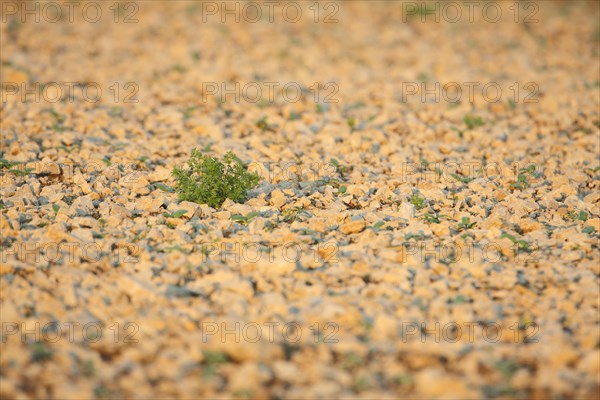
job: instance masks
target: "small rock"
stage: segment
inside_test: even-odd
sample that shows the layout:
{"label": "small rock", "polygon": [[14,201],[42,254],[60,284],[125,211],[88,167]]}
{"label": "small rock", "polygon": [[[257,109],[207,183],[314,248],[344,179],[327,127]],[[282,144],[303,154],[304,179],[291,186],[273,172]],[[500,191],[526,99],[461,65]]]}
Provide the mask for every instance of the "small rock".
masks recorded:
{"label": "small rock", "polygon": [[366,222],[364,221],[352,221],[342,225],[339,229],[341,233],[347,234],[358,233],[364,230],[366,226]]}

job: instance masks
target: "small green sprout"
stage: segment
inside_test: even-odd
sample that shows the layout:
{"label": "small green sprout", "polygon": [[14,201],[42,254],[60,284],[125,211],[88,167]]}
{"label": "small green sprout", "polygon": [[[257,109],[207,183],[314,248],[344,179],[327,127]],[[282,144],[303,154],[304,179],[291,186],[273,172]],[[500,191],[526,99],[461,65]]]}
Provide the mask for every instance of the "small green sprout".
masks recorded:
{"label": "small green sprout", "polygon": [[373,226],[373,227],[375,230],[379,230],[385,223],[384,221],[380,221],[376,222]]}
{"label": "small green sprout", "polygon": [[476,224],[476,222],[471,222],[469,217],[463,217],[462,216],[461,221],[458,225],[457,228],[459,232],[465,230],[469,229],[475,226]]}
{"label": "small green sprout", "polygon": [[414,379],[411,375],[407,374],[400,374],[395,377],[396,384],[397,383],[403,386],[409,386],[413,384],[414,383]]}
{"label": "small green sprout", "polygon": [[190,106],[186,108],[185,108],[183,112],[183,118],[187,120],[187,119],[191,118],[195,110],[199,108],[198,106]]}
{"label": "small green sprout", "polygon": [[204,370],[204,376],[210,376],[214,375],[217,365],[224,364],[229,362],[227,355],[221,352],[207,351],[203,351],[204,358],[204,362],[206,366]]}
{"label": "small green sprout", "polygon": [[517,245],[520,250],[525,250],[525,251],[529,250],[530,245],[527,241],[523,240],[519,240],[514,237],[514,236],[507,233],[503,233],[500,237],[500,239],[505,238],[509,239],[512,243]]}
{"label": "small green sprout", "polygon": [[443,215],[435,213],[427,213],[423,215],[424,220],[427,222],[431,223],[435,223],[439,224],[441,222],[440,218],[450,218],[446,215]]}
{"label": "small green sprout", "polygon": [[254,218],[259,215],[260,215],[260,212],[259,212],[254,211],[249,213],[245,216],[239,214],[235,214],[231,216],[232,220],[239,223],[243,225],[248,225],[252,220]]}
{"label": "small green sprout", "polygon": [[291,223],[295,221],[303,215],[309,217],[313,216],[312,215],[312,214],[300,207],[293,207],[295,208],[288,209],[283,211],[281,215],[282,215],[282,220],[287,223]]}
{"label": "small green sprout", "polygon": [[340,164],[339,161],[334,158],[331,158],[330,161],[334,166],[336,168],[336,172],[341,176],[343,177],[348,170],[349,169],[345,166]]}
{"label": "small green sprout", "polygon": [[426,199],[423,197],[418,193],[414,193],[409,199],[409,202],[414,205],[414,206],[417,210],[421,210],[427,206]]}
{"label": "small green sprout", "polygon": [[89,359],[83,363],[82,368],[83,375],[89,378],[94,376],[96,372],[96,368],[93,360]]}
{"label": "small green sprout", "polygon": [[565,215],[564,219],[569,219],[573,221],[581,221],[585,222],[588,218],[588,214],[584,211],[579,211],[581,212],[577,213],[574,211],[570,211]]}
{"label": "small green sprout", "polygon": [[461,130],[455,127],[451,127],[451,131],[452,130],[458,133],[459,138],[462,139],[464,138],[464,132]]}
{"label": "small green sprout", "polygon": [[347,124],[351,130],[355,130],[354,129],[356,125],[356,121],[354,117],[351,117],[347,119]]}
{"label": "small green sprout", "polygon": [[188,170],[177,167],[173,169],[172,173],[176,180],[177,191],[181,201],[190,201],[202,204],[206,204],[214,208],[219,208],[227,198],[235,202],[240,202],[245,199],[247,191],[255,187],[261,179],[257,173],[250,173],[242,161],[232,151],[225,154],[223,162],[214,157],[204,155],[194,148],[188,163]]}
{"label": "small green sprout", "polygon": [[163,213],[164,216],[168,218],[179,218],[186,214],[187,210],[183,209],[182,209],[169,213]]}
{"label": "small green sprout", "polygon": [[419,232],[420,233],[409,233],[405,234],[405,240],[408,241],[412,239],[413,239],[416,241],[422,241],[426,239],[427,238],[423,233]]}
{"label": "small green sprout", "polygon": [[267,122],[267,118],[268,117],[264,116],[257,121],[255,125],[263,132],[267,131],[274,132],[276,132],[275,131],[274,127]]}
{"label": "small green sprout", "polygon": [[450,173],[451,177],[460,182],[467,184],[474,180],[474,179],[475,178],[462,176],[455,173]]}
{"label": "small green sprout", "polygon": [[33,351],[30,359],[34,362],[47,360],[51,359],[54,353],[51,349],[41,342],[35,342],[33,345]]}
{"label": "small green sprout", "polygon": [[459,295],[455,297],[450,299],[449,302],[451,304],[461,304],[467,302],[468,300],[465,296],[461,295]]}
{"label": "small green sprout", "polygon": [[468,115],[464,116],[463,121],[467,127],[468,129],[472,129],[485,125],[485,123],[482,118],[478,116],[477,116]]}
{"label": "small green sprout", "polygon": [[351,370],[360,367],[364,362],[363,358],[355,353],[351,351],[346,354],[342,363],[342,367],[347,370]]}
{"label": "small green sprout", "polygon": [[531,164],[519,172],[517,175],[517,181],[512,183],[510,186],[513,188],[521,190],[529,188],[531,185],[527,177],[538,178],[543,174],[535,172],[536,166],[535,164]]}

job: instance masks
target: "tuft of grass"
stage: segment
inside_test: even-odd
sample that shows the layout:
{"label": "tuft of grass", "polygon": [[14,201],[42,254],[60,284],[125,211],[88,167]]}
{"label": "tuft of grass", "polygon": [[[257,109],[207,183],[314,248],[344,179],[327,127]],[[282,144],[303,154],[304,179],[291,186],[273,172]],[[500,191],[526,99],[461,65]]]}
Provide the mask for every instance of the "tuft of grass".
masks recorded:
{"label": "tuft of grass", "polygon": [[247,191],[257,185],[261,178],[258,174],[249,172],[243,162],[233,152],[228,152],[222,161],[193,149],[186,169],[175,167],[172,172],[176,180],[176,188],[180,201],[190,201],[202,204],[206,204],[214,208],[219,208],[227,198],[238,203],[245,199]]}

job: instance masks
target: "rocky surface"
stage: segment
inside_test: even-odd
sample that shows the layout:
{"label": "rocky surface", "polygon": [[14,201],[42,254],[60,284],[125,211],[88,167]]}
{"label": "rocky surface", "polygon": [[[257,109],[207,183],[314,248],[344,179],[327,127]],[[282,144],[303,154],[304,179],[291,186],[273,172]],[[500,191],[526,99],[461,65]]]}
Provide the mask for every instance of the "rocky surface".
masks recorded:
{"label": "rocky surface", "polygon": [[[4,398],[440,398],[596,398],[599,394],[599,134],[599,9],[597,2],[525,2],[516,16],[510,2],[502,4],[503,17],[495,23],[478,8],[473,21],[438,22],[399,3],[370,2],[318,3],[318,16],[308,2],[301,4],[303,15],[296,23],[276,10],[272,19],[250,22],[248,15],[221,23],[222,10],[188,2],[150,2],[105,4],[101,20],[93,24],[75,12],[74,19],[23,21],[21,14],[7,15],[1,26],[2,67],[0,221],[2,254],[0,273],[2,338],[0,357],[0,395]],[[227,200],[220,209],[177,200],[171,168],[184,164],[194,146],[219,156],[231,150],[264,178],[241,205]],[[457,85],[464,89],[459,102],[448,101]],[[64,98],[67,82],[76,82],[73,98]],[[469,95],[467,82],[478,84]],[[267,91],[277,82],[272,100]],[[255,87],[264,90],[255,101]],[[496,100],[495,84],[503,94]]]}

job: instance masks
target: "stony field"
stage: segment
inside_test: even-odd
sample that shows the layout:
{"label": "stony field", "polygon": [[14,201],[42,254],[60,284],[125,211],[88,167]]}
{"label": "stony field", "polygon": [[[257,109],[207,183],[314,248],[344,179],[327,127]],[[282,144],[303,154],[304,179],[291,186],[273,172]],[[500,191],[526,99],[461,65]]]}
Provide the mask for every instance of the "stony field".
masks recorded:
{"label": "stony field", "polygon": [[[3,399],[176,398],[304,399],[369,398],[597,398],[600,394],[599,252],[600,214],[600,5],[597,1],[475,2],[471,9],[462,2],[286,2],[110,1],[102,2],[1,2],[0,279],[0,395]],[[217,208],[178,199],[173,169],[185,166],[193,148],[221,159],[230,150],[262,179],[239,204],[228,199]]]}

